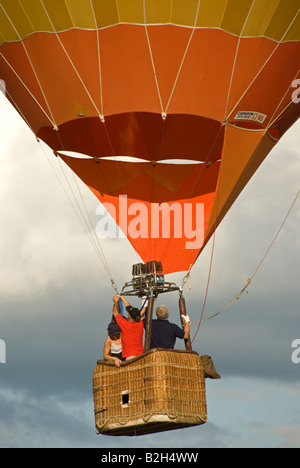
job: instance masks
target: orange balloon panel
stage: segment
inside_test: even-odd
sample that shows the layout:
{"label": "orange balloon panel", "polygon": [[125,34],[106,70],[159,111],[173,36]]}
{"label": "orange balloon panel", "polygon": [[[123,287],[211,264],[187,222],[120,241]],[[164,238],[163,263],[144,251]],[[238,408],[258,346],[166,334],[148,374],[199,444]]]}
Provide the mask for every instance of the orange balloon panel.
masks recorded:
{"label": "orange balloon panel", "polygon": [[[204,0],[118,1],[93,1],[63,0],[59,2],[28,0],[2,0],[0,11],[0,79],[5,82],[7,97],[25,120],[36,136],[48,144],[78,175],[107,207],[144,261],[162,260],[165,272],[186,270],[193,264],[215,230],[249,180],[276,143],[300,116],[297,90],[300,86],[300,20],[298,0],[290,0],[288,9],[285,0],[269,1]],[[125,162],[101,159],[116,156],[139,158],[145,162]],[[65,156],[66,151],[91,156],[87,159]],[[181,164],[168,164],[175,159]]]}
{"label": "orange balloon panel", "polygon": [[97,161],[73,158],[64,155],[60,155],[73,171],[78,174],[86,184],[106,207],[140,256],[145,262],[152,258],[162,261],[165,273],[185,270],[188,263],[193,264],[200,250],[203,246],[212,208],[218,178],[220,162],[208,166],[204,164],[192,165],[179,165],[158,163],[154,166],[148,163],[133,163],[101,160]]}

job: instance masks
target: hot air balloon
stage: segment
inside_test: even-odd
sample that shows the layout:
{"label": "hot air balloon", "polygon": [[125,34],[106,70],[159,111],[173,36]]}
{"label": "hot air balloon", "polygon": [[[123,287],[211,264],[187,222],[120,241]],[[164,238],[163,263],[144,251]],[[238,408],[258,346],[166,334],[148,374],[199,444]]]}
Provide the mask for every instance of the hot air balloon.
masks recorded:
{"label": "hot air balloon", "polygon": [[[299,0],[113,0],[0,0],[0,79],[5,82],[7,97],[30,127],[37,138],[43,141],[74,171],[111,213],[148,269],[139,275],[135,266],[132,283],[122,292],[135,295],[154,294],[181,289],[164,281],[164,274],[189,270],[242,190],[278,141],[300,116],[297,89],[300,77],[300,5]],[[203,423],[206,419],[203,379],[204,371],[191,350],[165,359],[153,352],[138,360],[136,372],[149,390],[132,390],[119,386],[114,415],[109,416],[107,398],[97,393],[96,427],[105,433],[141,433]],[[181,368],[188,368],[186,359],[197,360],[191,367],[198,369],[202,387],[196,389],[199,406],[188,409],[186,402],[190,397],[178,390],[178,397],[170,397],[170,380],[179,359],[185,361]],[[103,384],[103,370],[95,376],[96,387],[110,389],[115,378],[112,368],[101,363],[110,384]],[[121,369],[128,383],[131,367],[125,364]],[[164,365],[163,378],[156,371],[162,361]],[[179,410],[176,406],[178,400],[186,401]],[[144,369],[157,369],[146,377]],[[181,313],[185,306],[180,294]],[[159,395],[150,392],[159,387]],[[138,403],[133,403],[134,395],[138,395]]]}

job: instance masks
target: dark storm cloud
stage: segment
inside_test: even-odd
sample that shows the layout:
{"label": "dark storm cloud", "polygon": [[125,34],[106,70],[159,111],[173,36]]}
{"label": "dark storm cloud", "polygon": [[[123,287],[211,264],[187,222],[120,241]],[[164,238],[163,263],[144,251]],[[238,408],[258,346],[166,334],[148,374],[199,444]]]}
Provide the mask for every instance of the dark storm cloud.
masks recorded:
{"label": "dark storm cloud", "polygon": [[[101,356],[106,329],[111,314],[107,312],[107,317],[101,315],[98,304],[79,303],[67,294],[65,295],[56,291],[44,295],[39,299],[20,304],[6,304],[5,309],[5,315],[1,325],[1,332],[5,337],[7,348],[7,365],[5,369],[7,373],[7,383],[12,386],[18,386],[26,389],[34,394],[52,395],[53,393],[69,391],[76,393],[86,391],[91,384],[91,376],[94,364]],[[111,304],[109,300],[109,308],[107,302],[107,310],[111,309]],[[101,306],[105,308],[104,299]]]}
{"label": "dark storm cloud", "polygon": [[[101,306],[96,302],[79,303],[69,295],[52,291],[39,299],[26,304],[6,304],[4,317],[1,324],[1,332],[5,338],[7,349],[7,365],[3,367],[2,383],[12,388],[22,388],[34,395],[41,396],[69,393],[85,395],[91,394],[91,379],[96,360],[102,357],[103,344],[106,336],[106,329],[111,317],[111,297],[102,298]],[[286,308],[285,299],[277,298],[270,310],[268,301],[249,293],[222,315],[202,324],[193,346],[201,354],[208,354],[212,356],[220,373],[224,375],[238,375],[246,377],[262,377],[268,379],[291,380],[299,378],[295,368],[291,361],[291,344],[298,329],[298,297],[289,297],[289,309]],[[172,320],[179,323],[179,316],[177,299],[169,302],[172,312]],[[195,317],[200,313],[196,302],[187,300],[190,316]],[[197,327],[192,327],[193,338]],[[178,348],[182,347],[182,343],[178,343]]]}

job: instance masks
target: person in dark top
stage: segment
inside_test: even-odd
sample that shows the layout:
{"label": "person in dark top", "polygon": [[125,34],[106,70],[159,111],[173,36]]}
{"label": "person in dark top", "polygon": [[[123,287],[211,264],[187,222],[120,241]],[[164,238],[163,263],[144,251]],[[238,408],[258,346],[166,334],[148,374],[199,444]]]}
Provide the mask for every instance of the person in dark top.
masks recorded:
{"label": "person in dark top", "polygon": [[[150,349],[159,348],[174,349],[176,342],[176,338],[183,339],[188,339],[190,332],[190,320],[188,316],[183,316],[185,321],[185,326],[184,330],[177,325],[169,322],[169,309],[167,305],[162,305],[156,308],[156,312],[157,320],[152,320],[151,339]],[[144,327],[145,325],[145,319],[144,321]]]}

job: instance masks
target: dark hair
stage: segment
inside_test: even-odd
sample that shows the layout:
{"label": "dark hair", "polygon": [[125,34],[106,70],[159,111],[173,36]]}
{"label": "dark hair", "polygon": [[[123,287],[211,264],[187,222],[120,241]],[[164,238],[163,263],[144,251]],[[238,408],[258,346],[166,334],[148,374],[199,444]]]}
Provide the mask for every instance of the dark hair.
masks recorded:
{"label": "dark hair", "polygon": [[139,321],[140,319],[141,318],[139,309],[135,308],[131,306],[127,306],[126,309],[129,314],[130,314],[131,318],[135,321]]}

